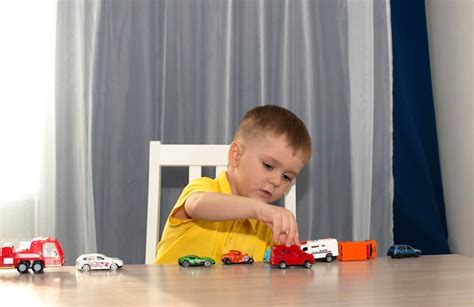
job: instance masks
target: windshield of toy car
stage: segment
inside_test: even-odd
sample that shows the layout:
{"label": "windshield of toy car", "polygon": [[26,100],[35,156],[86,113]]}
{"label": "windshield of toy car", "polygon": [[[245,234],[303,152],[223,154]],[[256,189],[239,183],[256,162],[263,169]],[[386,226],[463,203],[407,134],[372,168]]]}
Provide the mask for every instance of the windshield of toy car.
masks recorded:
{"label": "windshield of toy car", "polygon": [[54,257],[58,256],[58,252],[54,243],[47,242],[43,244],[43,253],[44,257]]}

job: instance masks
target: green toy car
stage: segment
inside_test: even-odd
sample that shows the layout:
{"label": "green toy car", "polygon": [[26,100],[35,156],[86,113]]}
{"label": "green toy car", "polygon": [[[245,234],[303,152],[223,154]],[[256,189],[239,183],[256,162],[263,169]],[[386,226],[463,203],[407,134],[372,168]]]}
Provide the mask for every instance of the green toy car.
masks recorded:
{"label": "green toy car", "polygon": [[182,257],[178,258],[178,264],[184,267],[195,266],[201,266],[210,267],[210,266],[215,264],[215,260],[209,257],[201,257],[194,255],[187,255]]}

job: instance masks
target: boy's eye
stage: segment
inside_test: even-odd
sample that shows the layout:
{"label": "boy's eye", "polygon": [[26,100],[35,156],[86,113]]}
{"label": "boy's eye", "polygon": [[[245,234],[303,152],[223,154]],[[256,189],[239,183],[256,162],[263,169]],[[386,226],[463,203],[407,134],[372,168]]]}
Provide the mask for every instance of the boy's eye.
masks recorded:
{"label": "boy's eye", "polygon": [[273,166],[264,162],[262,162],[264,167],[269,170],[273,170]]}
{"label": "boy's eye", "polygon": [[285,181],[291,182],[292,180],[292,178],[286,175],[283,176]]}

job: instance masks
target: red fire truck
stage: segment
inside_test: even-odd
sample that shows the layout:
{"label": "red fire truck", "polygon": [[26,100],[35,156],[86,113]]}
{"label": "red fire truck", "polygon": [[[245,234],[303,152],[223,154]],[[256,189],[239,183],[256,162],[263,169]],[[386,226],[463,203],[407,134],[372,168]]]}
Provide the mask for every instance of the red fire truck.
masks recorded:
{"label": "red fire truck", "polygon": [[15,250],[13,245],[9,243],[3,245],[0,251],[0,268],[16,268],[20,274],[27,273],[30,267],[34,273],[41,273],[45,267],[60,266],[64,265],[64,253],[58,240],[52,237],[39,237],[32,240],[27,247],[21,247]]}

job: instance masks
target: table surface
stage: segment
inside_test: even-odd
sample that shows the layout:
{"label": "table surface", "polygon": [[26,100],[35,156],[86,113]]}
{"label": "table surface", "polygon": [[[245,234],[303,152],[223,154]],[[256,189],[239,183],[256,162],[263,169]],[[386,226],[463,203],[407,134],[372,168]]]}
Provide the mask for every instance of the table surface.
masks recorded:
{"label": "table surface", "polygon": [[343,262],[335,261],[331,263],[316,262],[310,270],[300,267],[291,267],[285,270],[273,267],[267,263],[241,264],[226,266],[219,263],[209,268],[201,267],[183,268],[177,265],[127,265],[115,272],[105,271],[80,272],[71,266],[47,268],[43,274],[27,274],[21,275],[14,269],[0,269],[0,300],[2,306],[110,306],[205,305],[282,305],[286,306],[305,305],[377,305],[381,306],[394,305],[424,305],[428,306],[439,305],[449,306],[458,305],[474,306],[474,258],[457,255],[436,255],[417,258],[397,259],[381,257],[367,261]]}

